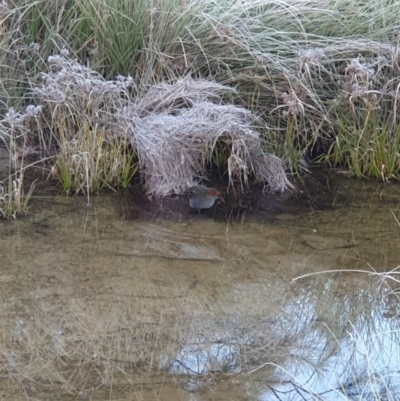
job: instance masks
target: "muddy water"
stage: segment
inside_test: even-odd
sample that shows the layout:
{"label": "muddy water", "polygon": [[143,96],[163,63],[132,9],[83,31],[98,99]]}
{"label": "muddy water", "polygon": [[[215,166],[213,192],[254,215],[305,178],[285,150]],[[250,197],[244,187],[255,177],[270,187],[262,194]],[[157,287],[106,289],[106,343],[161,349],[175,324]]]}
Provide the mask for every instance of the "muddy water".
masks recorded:
{"label": "muddy water", "polygon": [[366,399],[374,395],[400,397],[400,306],[395,272],[389,276],[371,274],[388,272],[400,265],[400,191],[399,185],[385,186],[332,176],[307,183],[298,193],[279,197],[253,192],[236,201],[228,197],[228,207],[222,205],[201,215],[189,211],[186,202],[176,198],[150,202],[132,193],[106,194],[91,197],[89,208],[85,198],[45,194],[34,200],[28,216],[16,221],[0,221],[0,292],[1,296],[0,345],[0,384],[2,399],[73,400],[291,400],[318,399],[329,400]]}

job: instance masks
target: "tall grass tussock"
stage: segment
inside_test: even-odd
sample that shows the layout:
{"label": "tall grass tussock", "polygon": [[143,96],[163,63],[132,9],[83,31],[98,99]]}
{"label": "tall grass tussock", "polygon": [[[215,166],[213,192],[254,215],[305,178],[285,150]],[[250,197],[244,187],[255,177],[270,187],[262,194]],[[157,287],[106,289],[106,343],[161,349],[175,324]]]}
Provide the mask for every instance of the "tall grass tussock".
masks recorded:
{"label": "tall grass tussock", "polygon": [[[320,161],[347,168],[353,175],[378,177],[386,181],[400,176],[398,103],[399,69],[398,23],[400,11],[392,1],[368,2],[357,0],[345,2],[291,0],[286,2],[143,0],[135,2],[110,0],[39,1],[3,0],[0,9],[1,32],[0,36],[1,84],[0,107],[3,117],[12,108],[23,115],[28,107],[42,107],[29,131],[19,137],[20,154],[32,149],[41,157],[50,157],[52,175],[60,181],[64,189],[89,193],[105,187],[125,187],[133,175],[140,171],[147,191],[161,195],[172,192],[180,193],[189,185],[205,177],[210,160],[218,160],[229,177],[245,181],[255,178],[275,191],[292,187],[284,172],[286,165],[292,173],[298,173],[305,160],[318,156]],[[2,118],[2,132],[7,133],[12,127]]]}

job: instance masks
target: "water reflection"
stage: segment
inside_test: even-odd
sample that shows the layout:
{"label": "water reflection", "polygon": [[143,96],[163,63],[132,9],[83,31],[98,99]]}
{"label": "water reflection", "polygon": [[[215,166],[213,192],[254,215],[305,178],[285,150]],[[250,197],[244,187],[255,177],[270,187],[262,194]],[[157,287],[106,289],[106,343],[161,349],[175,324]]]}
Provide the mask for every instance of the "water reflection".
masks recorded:
{"label": "water reflection", "polygon": [[[92,199],[92,208],[86,208],[86,198],[38,200],[27,219],[0,223],[0,294],[2,298],[0,325],[0,363],[2,388],[12,400],[24,394],[41,399],[50,392],[60,397],[129,399],[133,392],[140,399],[187,400],[309,400],[396,399],[399,395],[399,303],[396,282],[357,272],[371,264],[379,273],[394,268],[400,259],[400,231],[392,215],[400,212],[400,189],[393,186],[383,193],[380,187],[364,188],[360,182],[354,189],[335,187],[334,206],[316,209],[296,200],[282,201],[279,211],[266,204],[261,215],[254,212],[239,220],[213,219],[213,215],[175,214],[179,207],[175,199],[163,203],[163,215],[154,205],[136,206],[134,217],[129,217],[129,204],[122,202],[119,194]],[[294,277],[307,276],[294,282]]]}
{"label": "water reflection", "polygon": [[326,400],[361,399],[396,399],[400,394],[400,324],[398,319],[386,319],[387,300],[394,295],[390,288],[377,289],[376,279],[360,283],[351,293],[336,297],[329,279],[324,285],[320,285],[320,290],[305,294],[285,306],[285,313],[281,318],[287,323],[288,316],[294,317],[293,331],[289,331],[287,355],[276,370],[279,384],[260,391],[260,400],[270,400],[275,398],[279,400],[308,400],[321,399]]}

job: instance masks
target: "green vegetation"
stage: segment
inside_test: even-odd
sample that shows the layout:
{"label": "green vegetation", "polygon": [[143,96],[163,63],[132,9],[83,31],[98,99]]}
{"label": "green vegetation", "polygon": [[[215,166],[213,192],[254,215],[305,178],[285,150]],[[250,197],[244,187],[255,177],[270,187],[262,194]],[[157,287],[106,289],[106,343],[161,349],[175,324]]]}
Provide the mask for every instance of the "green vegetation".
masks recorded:
{"label": "green vegetation", "polygon": [[[245,107],[255,116],[249,127],[261,135],[263,150],[281,158],[292,174],[297,174],[310,155],[330,164],[347,168],[353,175],[377,177],[386,181],[399,178],[400,164],[399,148],[400,134],[398,113],[400,57],[398,38],[400,10],[395,2],[354,0],[349,2],[291,0],[287,2],[148,0],[129,1],[119,0],[13,0],[0,4],[0,112],[4,117],[11,107],[24,116],[27,105],[43,106],[18,133],[18,153],[26,153],[24,146],[34,150],[41,157],[49,158],[53,174],[66,190],[92,192],[104,187],[125,187],[135,171],[145,172],[144,158],[128,131],[135,131],[135,124],[121,124],[117,117],[123,108],[139,119],[154,114],[170,117],[190,109],[196,101]],[[195,98],[171,99],[168,105],[163,105],[161,97],[143,107],[143,99],[149,101],[149,94],[161,82],[175,84],[188,75],[197,81],[211,80],[225,86],[222,95],[197,93]],[[206,156],[202,152],[192,156],[201,158],[201,169],[206,160],[228,161],[226,155],[216,155],[214,143]],[[225,143],[217,148],[234,151],[233,139],[219,136],[215,139]],[[251,161],[244,162],[242,157],[235,170],[229,170],[229,174],[242,175]],[[11,123],[3,117],[1,131],[3,141],[7,142]],[[281,165],[278,165],[279,185],[271,185],[281,190],[291,186],[281,179]],[[79,74],[87,74],[87,79],[72,79],[76,68]],[[69,61],[71,76],[56,76],[64,72]],[[270,178],[276,174],[267,161]],[[190,165],[191,174],[196,166],[194,161]],[[179,193],[183,188],[177,185],[174,190]],[[103,125],[105,115],[109,126]],[[109,129],[113,118],[114,130]],[[234,86],[235,92],[227,91]]]}
{"label": "green vegetation", "polygon": [[0,216],[7,218],[16,218],[16,216],[26,211],[28,203],[31,197],[35,185],[32,184],[28,193],[24,196],[23,179],[23,173],[19,173],[18,178],[12,176],[4,182],[0,182]]}

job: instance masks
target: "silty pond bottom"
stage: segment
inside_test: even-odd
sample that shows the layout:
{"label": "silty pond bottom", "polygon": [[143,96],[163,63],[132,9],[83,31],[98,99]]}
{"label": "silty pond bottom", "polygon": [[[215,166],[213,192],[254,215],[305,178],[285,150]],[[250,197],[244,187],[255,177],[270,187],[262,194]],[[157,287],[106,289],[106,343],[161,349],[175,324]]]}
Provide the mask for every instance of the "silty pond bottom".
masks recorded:
{"label": "silty pond bottom", "polygon": [[0,387],[2,400],[223,400],[323,400],[400,399],[400,307],[396,266],[400,263],[400,186],[350,180],[332,175],[329,179],[307,185],[298,193],[280,197],[255,192],[241,199],[243,209],[220,205],[204,214],[192,213],[185,202],[175,198],[149,202],[126,192],[90,197],[91,208],[87,208],[85,197],[45,196],[34,199],[28,215],[15,221],[0,221],[0,292],[1,296]]}

